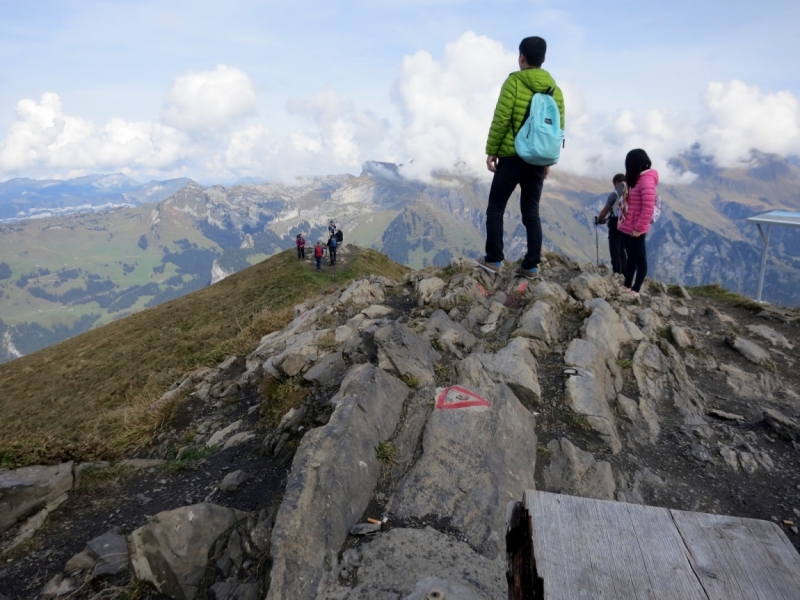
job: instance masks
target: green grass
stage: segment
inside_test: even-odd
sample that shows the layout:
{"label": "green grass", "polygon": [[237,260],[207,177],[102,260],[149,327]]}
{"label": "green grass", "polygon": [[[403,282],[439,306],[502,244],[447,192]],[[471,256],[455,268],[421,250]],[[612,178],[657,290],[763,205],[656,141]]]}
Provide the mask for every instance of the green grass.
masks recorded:
{"label": "green grass", "polygon": [[757,302],[740,294],[728,291],[718,284],[711,284],[689,288],[689,294],[696,298],[699,297],[718,301],[752,312],[757,313],[762,311],[764,307]]}
{"label": "green grass", "polygon": [[293,317],[292,306],[333,290],[355,278],[375,273],[400,280],[408,270],[375,251],[360,249],[348,255],[333,280],[328,270],[318,274],[309,263],[296,261],[294,250],[286,251],[231,276],[218,283],[168,303],[132,315],[0,366],[0,381],[4,382],[0,402],[0,465],[9,466],[77,460],[113,459],[147,443],[167,425],[178,403],[153,412],[149,407],[175,381],[200,366],[214,366],[230,354],[246,354],[253,350],[263,336],[286,325]]}
{"label": "green grass", "polygon": [[380,463],[384,465],[395,465],[397,454],[397,448],[390,442],[381,442],[376,447],[376,455]]}
{"label": "green grass", "polygon": [[552,453],[548,447],[546,445],[542,444],[538,444],[537,447],[537,454],[541,457],[549,457],[553,454]]}
{"label": "green grass", "polygon": [[299,408],[309,393],[309,389],[302,386],[298,380],[292,378],[280,381],[270,377],[263,380],[259,388],[261,399],[259,412],[260,416],[260,425],[272,429],[276,428],[284,415],[292,408]]}
{"label": "green grass", "polygon": [[165,465],[165,470],[168,472],[173,473],[189,469],[193,467],[195,462],[209,455],[214,450],[211,448],[204,447],[202,448],[191,448],[182,455],[180,459],[176,459],[169,462]]}

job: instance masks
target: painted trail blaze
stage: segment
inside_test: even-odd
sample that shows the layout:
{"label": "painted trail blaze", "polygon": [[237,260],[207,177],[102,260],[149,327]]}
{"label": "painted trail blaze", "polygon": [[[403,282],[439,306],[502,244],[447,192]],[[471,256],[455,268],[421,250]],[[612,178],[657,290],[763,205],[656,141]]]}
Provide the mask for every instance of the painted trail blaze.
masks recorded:
{"label": "painted trail blaze", "polygon": [[438,396],[436,406],[437,409],[455,409],[475,407],[491,407],[489,401],[474,392],[463,388],[459,386],[453,386],[444,389]]}

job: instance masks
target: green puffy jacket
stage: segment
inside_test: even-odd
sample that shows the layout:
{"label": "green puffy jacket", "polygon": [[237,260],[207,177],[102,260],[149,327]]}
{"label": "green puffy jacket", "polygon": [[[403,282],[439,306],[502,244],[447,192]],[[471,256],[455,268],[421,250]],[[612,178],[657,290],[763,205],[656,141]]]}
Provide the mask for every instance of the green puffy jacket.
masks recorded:
{"label": "green puffy jacket", "polygon": [[[523,123],[523,119],[530,105],[534,92],[543,92],[554,87],[553,97],[559,109],[561,117],[561,129],[565,130],[565,112],[563,96],[551,75],[545,70],[538,68],[532,68],[518,71],[511,73],[503,84],[489,132],[486,148],[486,155],[500,157],[515,156],[516,152],[514,143],[515,133],[519,131]],[[511,125],[513,120],[513,132]]]}

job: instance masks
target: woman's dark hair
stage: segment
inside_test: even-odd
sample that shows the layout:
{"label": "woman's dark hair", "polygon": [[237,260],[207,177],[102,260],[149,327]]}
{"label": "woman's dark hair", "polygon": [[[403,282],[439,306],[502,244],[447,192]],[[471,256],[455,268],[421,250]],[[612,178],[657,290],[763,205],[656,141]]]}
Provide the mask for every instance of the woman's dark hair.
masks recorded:
{"label": "woman's dark hair", "polygon": [[637,183],[642,172],[652,167],[651,162],[646,152],[642,149],[633,149],[627,155],[625,161],[625,169],[626,167],[625,180],[630,190],[633,189]]}
{"label": "woman's dark hair", "polygon": [[540,67],[544,61],[547,47],[546,42],[543,38],[535,36],[523,38],[519,46],[519,51],[525,58],[528,64],[532,67]]}
{"label": "woman's dark hair", "polygon": [[625,181],[625,175],[620,173],[618,173],[613,177],[612,182],[614,186],[616,186],[620,183],[624,181]]}

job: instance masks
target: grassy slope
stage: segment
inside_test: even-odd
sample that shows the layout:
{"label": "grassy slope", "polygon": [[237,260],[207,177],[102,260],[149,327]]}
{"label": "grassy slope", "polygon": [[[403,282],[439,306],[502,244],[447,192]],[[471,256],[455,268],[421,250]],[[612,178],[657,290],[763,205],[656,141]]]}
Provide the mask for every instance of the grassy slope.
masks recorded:
{"label": "grassy slope", "polygon": [[407,270],[374,251],[360,249],[347,257],[348,262],[333,281],[327,271],[318,274],[309,264],[296,261],[293,251],[286,251],[201,290],[155,308],[146,310],[0,366],[1,395],[0,402],[0,463],[16,465],[73,458],[85,459],[117,456],[151,436],[159,425],[145,411],[174,381],[192,369],[205,365],[212,366],[230,354],[243,354],[255,348],[260,337],[283,326],[292,318],[292,307],[302,301],[337,288],[353,278],[372,273],[398,278]]}

